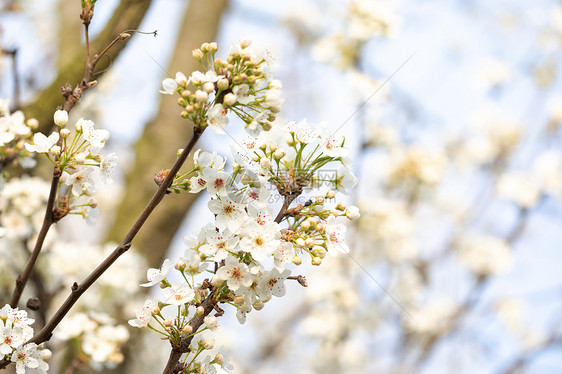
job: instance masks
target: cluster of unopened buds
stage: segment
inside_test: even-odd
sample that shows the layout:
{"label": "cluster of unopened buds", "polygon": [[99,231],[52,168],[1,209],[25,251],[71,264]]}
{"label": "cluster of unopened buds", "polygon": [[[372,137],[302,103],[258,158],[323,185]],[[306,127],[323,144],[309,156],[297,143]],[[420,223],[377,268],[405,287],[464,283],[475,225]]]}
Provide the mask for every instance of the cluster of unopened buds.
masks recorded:
{"label": "cluster of unopened buds", "polygon": [[[149,269],[147,275],[149,282],[142,285],[147,287],[157,285],[163,290],[157,301],[147,300],[130,324],[137,327],[147,326],[168,337],[174,350],[196,355],[182,361],[182,372],[189,373],[204,365],[214,366],[216,370],[229,370],[216,359],[196,357],[214,344],[200,332],[217,329],[217,318],[224,313],[219,304],[229,304],[236,308],[239,322],[243,324],[249,311],[262,309],[273,296],[280,297],[286,295],[285,280],[292,279],[306,287],[304,276],[291,276],[290,264],[301,265],[303,256],[309,256],[312,265],[320,265],[327,253],[350,252],[344,240],[346,228],[339,218],[355,219],[359,217],[359,209],[335,202],[336,190],[348,190],[358,182],[352,172],[344,137],[335,135],[324,125],[314,126],[306,121],[271,124],[272,115],[278,112],[281,101],[277,92],[281,85],[267,81],[261,65],[266,62],[250,52],[249,42],[244,41],[232,49],[226,61],[213,58],[218,46],[214,43],[207,43],[193,53],[195,58],[208,64],[207,73],[194,72],[188,80],[179,72],[175,80],[167,79],[163,81],[164,93],[181,95],[180,104],[186,109],[182,115],[190,119],[198,126],[220,130],[227,122],[215,119],[216,114],[224,117],[227,108],[243,119],[250,136],[238,147],[232,147],[234,162],[230,171],[225,170],[226,159],[213,152],[197,151],[194,155],[194,168],[187,173],[176,175],[169,189],[177,193],[184,190],[195,194],[205,189],[211,196],[208,206],[215,219],[202,228],[196,237],[185,237],[186,250],[184,256],[174,263],[167,258],[160,269]],[[157,184],[169,173],[165,170],[156,177]],[[189,84],[195,85],[195,93],[186,89]],[[280,211],[276,214],[272,213],[275,207]]]}
{"label": "cluster of unopened buds", "polygon": [[185,74],[178,72],[175,79],[170,78],[164,79],[162,93],[169,94],[179,94],[178,103],[184,109],[181,113],[182,117],[190,120],[197,126],[203,128],[208,126],[219,133],[223,133],[222,128],[228,124],[227,112],[233,113],[245,123],[245,128],[251,135],[256,135],[263,130],[269,130],[276,114],[281,110],[282,101],[280,94],[281,82],[277,80],[268,80],[269,60],[267,54],[258,57],[251,49],[249,41],[243,41],[231,49],[226,60],[214,57],[219,47],[216,42],[204,43],[201,48],[193,50],[193,56],[201,65],[204,71],[194,71],[188,79]]}

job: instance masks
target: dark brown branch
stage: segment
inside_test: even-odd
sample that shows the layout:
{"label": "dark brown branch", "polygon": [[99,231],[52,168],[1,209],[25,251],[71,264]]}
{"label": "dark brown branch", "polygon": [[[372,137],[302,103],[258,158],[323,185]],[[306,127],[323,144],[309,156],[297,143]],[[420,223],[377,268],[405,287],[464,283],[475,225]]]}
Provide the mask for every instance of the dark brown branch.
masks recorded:
{"label": "dark brown branch", "polygon": [[298,195],[294,194],[288,194],[290,195],[285,195],[283,204],[281,209],[276,217],[274,221],[279,224],[282,220],[287,214],[289,210],[288,208],[291,203]]}
{"label": "dark brown branch", "polygon": [[206,298],[201,305],[205,309],[203,313],[193,318],[189,324],[191,326],[193,333],[188,337],[178,342],[171,342],[172,348],[168,361],[164,369],[163,374],[172,374],[182,354],[190,351],[189,347],[197,330],[204,324],[204,318],[210,314],[214,310],[217,305],[217,301],[214,297],[214,292],[211,292]]}
{"label": "dark brown branch", "polygon": [[174,370],[176,367],[180,358],[181,358],[182,352],[177,351],[173,349],[172,349],[168,360],[163,372],[165,374],[169,374],[174,373]]}

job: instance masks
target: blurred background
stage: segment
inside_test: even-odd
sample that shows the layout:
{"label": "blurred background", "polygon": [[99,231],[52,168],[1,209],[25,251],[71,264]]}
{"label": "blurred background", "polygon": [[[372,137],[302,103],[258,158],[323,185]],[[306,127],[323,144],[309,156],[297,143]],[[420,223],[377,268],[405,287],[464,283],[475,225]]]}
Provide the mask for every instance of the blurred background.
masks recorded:
{"label": "blurred background", "polygon": [[[99,69],[98,82],[71,114],[71,122],[85,116],[112,133],[108,148],[121,158],[115,184],[101,188],[97,195],[101,215],[93,229],[76,216],[62,221],[51,236],[34,290],[43,287],[44,302],[56,309],[66,285],[82,278],[124,235],[154,191],[153,174],[170,166],[190,135],[191,126],[180,118],[175,99],[158,93],[162,79],[199,69],[190,52],[206,41],[218,41],[220,57],[241,38],[252,38],[254,47],[268,50],[277,65],[275,76],[283,82],[284,106],[278,121],[307,119],[313,123],[325,122],[346,137],[360,184],[344,201],[361,209],[361,218],[347,229],[351,254],[328,259],[318,268],[304,264],[293,273],[307,273],[309,288],[289,284],[286,298],[273,300],[261,311],[250,314],[245,325],[240,326],[229,308],[221,319],[224,329],[214,335],[221,352],[228,352],[239,373],[562,373],[562,81],[560,77],[562,46],[562,5],[561,1],[457,0],[309,0],[274,2],[243,0],[98,0],[92,25],[93,51],[98,51],[125,29],[157,34],[136,34],[112,51]],[[111,326],[113,333],[89,336],[72,332],[71,324],[61,327],[52,344],[60,350],[52,359],[52,372],[69,373],[103,372],[144,373],[161,371],[170,348],[155,335],[120,326],[147,297],[139,287],[149,267],[159,267],[165,257],[176,259],[184,252],[183,237],[198,231],[207,216],[205,198],[186,194],[167,197],[133,243],[135,250],[120,258],[114,270],[76,306],[73,318],[99,326]],[[42,132],[51,132],[52,114],[61,103],[60,84],[79,82],[84,71],[84,40],[79,1],[2,0],[0,19],[0,97],[10,99],[12,111],[22,110],[27,118],[38,118]],[[8,211],[17,193],[4,193],[0,223],[9,232],[28,224],[20,236],[0,238],[1,256],[0,286],[3,297],[8,294],[21,265],[14,246],[26,246],[38,224],[33,211],[23,221]],[[28,197],[48,187],[49,168],[37,166],[26,179],[15,171],[3,184]],[[230,139],[207,133],[199,146],[228,157]],[[237,140],[245,135],[233,120],[226,130]],[[33,317],[43,321],[52,310]]]}

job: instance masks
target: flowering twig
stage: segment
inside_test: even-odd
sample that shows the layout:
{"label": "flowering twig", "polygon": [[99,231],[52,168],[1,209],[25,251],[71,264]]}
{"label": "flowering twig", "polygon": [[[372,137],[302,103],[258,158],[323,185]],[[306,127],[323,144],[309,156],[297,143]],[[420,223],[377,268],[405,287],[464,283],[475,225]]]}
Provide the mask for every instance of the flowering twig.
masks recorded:
{"label": "flowering twig", "polygon": [[31,342],[40,343],[50,339],[52,332],[80,297],[118,258],[130,248],[132,241],[138,232],[152,212],[161,201],[167,192],[168,188],[172,183],[175,176],[201,136],[204,130],[195,126],[191,139],[174,164],[165,180],[159,187],[145,208],[122,241],[110,255],[80,284],[75,283],[72,287],[71,293],[65,301],[41,331],[38,332],[31,340]]}
{"label": "flowering twig", "polygon": [[[173,373],[182,354],[190,351],[189,347],[195,334],[191,334],[177,344],[172,343],[172,349],[167,363],[162,374],[169,374]],[[203,302],[201,306],[204,310],[202,314],[197,315],[189,324],[189,325],[194,333],[204,324],[204,318],[210,314],[215,309],[217,302],[214,298],[214,292],[211,292]]]}
{"label": "flowering twig", "polygon": [[[45,213],[45,217],[34,248],[30,256],[22,274],[17,277],[13,293],[10,302],[11,307],[15,308],[18,303],[41,250],[46,236],[51,226],[57,220],[53,214],[53,210],[59,181],[62,172],[56,164],[53,170],[53,176]],[[65,101],[63,108],[68,113],[80,99],[85,91],[94,86],[97,82],[91,80],[92,74],[97,64],[101,58],[117,41],[129,39],[130,34],[123,33],[118,36],[99,54],[95,55],[91,61],[88,59],[85,73],[80,83],[73,89],[68,83],[62,87],[62,91]],[[59,147],[63,139],[59,139],[58,143]],[[88,39],[86,37],[86,44],[89,45]],[[57,127],[57,131],[60,131],[60,127]]]}

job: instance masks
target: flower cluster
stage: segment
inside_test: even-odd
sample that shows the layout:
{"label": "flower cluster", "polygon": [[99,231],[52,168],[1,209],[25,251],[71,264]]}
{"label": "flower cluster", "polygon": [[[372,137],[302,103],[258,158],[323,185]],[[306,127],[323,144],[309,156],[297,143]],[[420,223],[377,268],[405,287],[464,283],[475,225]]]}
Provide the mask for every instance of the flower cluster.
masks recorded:
{"label": "flower cluster", "polygon": [[[291,276],[290,264],[300,265],[303,257],[308,257],[313,265],[319,266],[327,254],[348,253],[349,249],[345,242],[346,228],[339,218],[355,219],[359,217],[358,208],[335,201],[336,190],[347,191],[356,184],[357,179],[352,172],[344,137],[332,133],[325,124],[314,126],[306,121],[272,124],[272,115],[280,111],[279,84],[265,84],[266,75],[261,66],[265,62],[248,51],[249,42],[244,41],[232,49],[226,62],[214,58],[215,43],[205,44],[193,54],[200,60],[205,59],[209,67],[206,73],[194,72],[188,81],[180,72],[174,81],[163,81],[164,93],[181,93],[180,104],[186,108],[184,115],[200,127],[211,126],[218,130],[226,124],[223,119],[228,108],[241,118],[250,136],[238,147],[231,147],[234,160],[231,171],[225,168],[227,160],[214,152],[197,151],[194,155],[194,168],[187,173],[175,175],[170,190],[179,193],[183,190],[196,193],[206,190],[210,196],[208,207],[215,218],[200,230],[196,237],[185,237],[186,250],[183,257],[174,262],[166,258],[160,269],[149,269],[147,273],[148,282],[140,285],[146,287],[159,286],[162,290],[157,302],[148,299],[128,324],[137,327],[149,327],[168,337],[175,350],[193,353],[195,357],[183,360],[182,372],[187,373],[214,365],[227,372],[228,368],[216,358],[198,356],[213,346],[212,339],[199,334],[206,330],[214,331],[218,326],[217,317],[224,313],[219,304],[226,303],[236,308],[239,322],[244,323],[249,312],[262,309],[271,298],[285,296],[287,279],[297,280],[301,285],[307,285],[303,276]],[[189,83],[198,88],[194,94],[186,90]],[[184,342],[189,342],[190,350],[186,349]]]}
{"label": "flower cluster", "polygon": [[227,113],[233,113],[245,123],[245,128],[250,134],[257,135],[262,130],[268,130],[276,115],[281,109],[282,100],[280,95],[281,83],[276,80],[268,81],[268,73],[271,64],[267,54],[258,54],[250,48],[251,42],[244,40],[230,50],[226,60],[214,57],[218,47],[217,43],[204,43],[200,48],[193,51],[194,58],[199,61],[204,71],[194,71],[188,79],[185,74],[178,72],[175,79],[169,78],[163,80],[161,93],[170,94],[179,94],[178,104],[184,109],[181,116],[190,120],[197,126],[203,128],[208,126],[218,133],[223,133],[223,129],[228,123]]}
{"label": "flower cluster", "polygon": [[[35,166],[35,160],[31,157],[30,153],[24,146],[26,140],[30,138],[34,130],[38,127],[38,123],[36,119],[29,119],[26,121],[22,112],[18,111],[10,114],[9,107],[9,101],[5,99],[0,99],[0,170],[13,163],[17,163],[26,168]],[[0,177],[3,178],[3,173]],[[0,187],[3,185],[0,182]]]}
{"label": "flower cluster", "polygon": [[107,314],[94,314],[88,315],[84,313],[77,313],[68,318],[63,321],[55,333],[55,337],[60,340],[71,341],[81,349],[82,356],[87,356],[90,362],[89,363],[94,369],[100,370],[105,367],[110,368],[114,368],[123,361],[124,357],[120,350],[129,337],[129,333],[124,325],[115,325],[115,323]]}
{"label": "flower cluster", "polygon": [[45,153],[50,161],[54,164],[61,173],[59,184],[59,192],[55,212],[55,220],[57,221],[68,214],[74,214],[81,215],[87,222],[92,224],[99,213],[96,200],[92,197],[96,191],[96,175],[105,183],[112,183],[111,174],[117,162],[117,157],[115,153],[111,153],[103,157],[100,152],[109,137],[109,131],[101,129],[94,129],[95,125],[92,121],[81,118],[76,122],[74,134],[64,126],[68,123],[68,112],[59,109],[54,115],[54,123],[61,127],[60,131],[56,131],[47,136],[41,133],[34,134],[32,143],[26,143],[25,148],[30,152]]}
{"label": "flower cluster", "polygon": [[16,374],[22,374],[26,372],[26,368],[36,369],[40,373],[46,373],[49,367],[47,360],[51,357],[51,352],[34,343],[29,343],[25,344],[33,335],[33,329],[30,325],[35,321],[27,317],[27,312],[23,310],[13,309],[9,305],[5,305],[0,311],[0,359],[7,359],[16,365]]}
{"label": "flower cluster", "polygon": [[[28,248],[32,247],[40,229],[49,192],[49,184],[38,177],[25,177],[21,178],[11,178],[5,185],[0,196],[0,270],[0,291],[7,295],[13,287],[13,281],[27,259],[28,253]],[[46,240],[45,245],[49,246],[56,234],[56,228],[53,228]]]}

